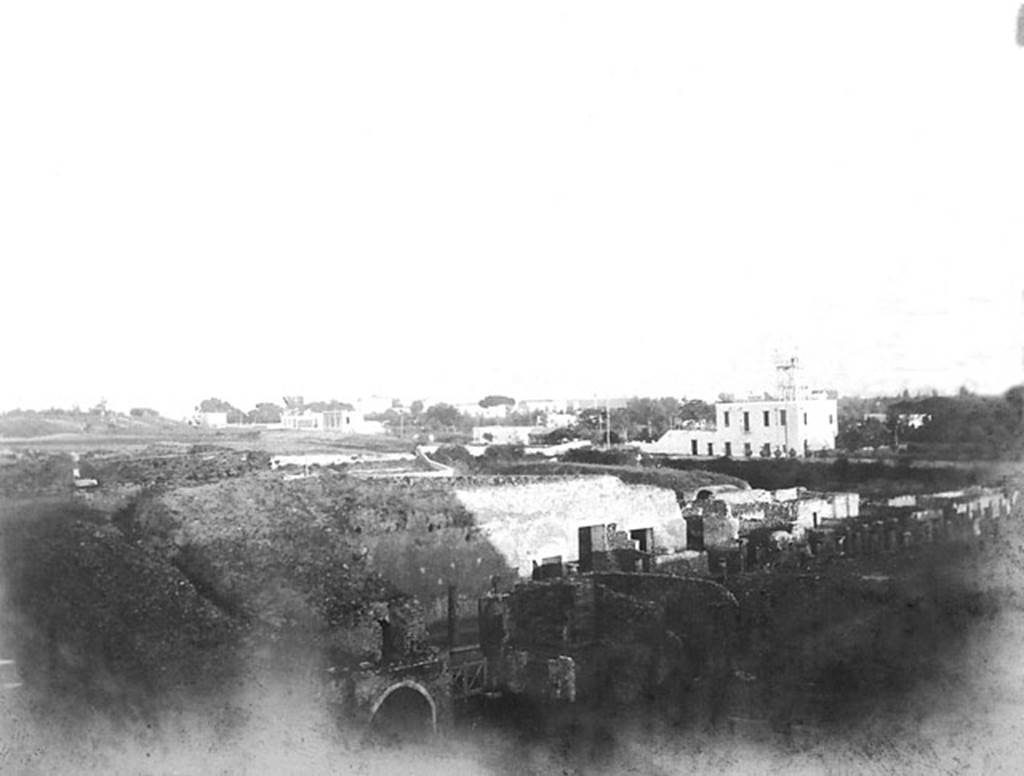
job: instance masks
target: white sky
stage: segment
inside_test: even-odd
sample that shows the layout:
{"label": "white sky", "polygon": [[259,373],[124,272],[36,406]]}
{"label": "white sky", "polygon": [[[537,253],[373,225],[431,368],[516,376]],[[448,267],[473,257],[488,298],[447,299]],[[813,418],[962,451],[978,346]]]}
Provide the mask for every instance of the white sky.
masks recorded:
{"label": "white sky", "polygon": [[472,400],[492,391],[523,397],[655,394],[702,396],[772,387],[772,349],[797,350],[814,377],[845,392],[967,386],[997,392],[1022,379],[1024,259],[1024,51],[1013,43],[1018,2],[963,0],[606,3],[588,2],[58,3],[35,0],[0,5],[0,409],[93,403],[104,396],[119,410],[146,404],[178,417],[209,394],[246,406],[290,393],[351,399],[372,393]]}

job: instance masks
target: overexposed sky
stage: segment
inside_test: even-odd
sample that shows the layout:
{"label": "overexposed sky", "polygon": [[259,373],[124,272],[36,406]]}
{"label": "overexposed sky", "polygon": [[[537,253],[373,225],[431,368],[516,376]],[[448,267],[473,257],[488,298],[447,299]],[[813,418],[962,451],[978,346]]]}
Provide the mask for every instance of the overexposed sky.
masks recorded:
{"label": "overexposed sky", "polygon": [[773,350],[797,351],[814,379],[847,392],[966,386],[996,392],[1024,379],[1024,49],[1014,45],[1017,2],[954,0],[755,2],[295,2],[55,3],[37,0],[0,5],[0,409],[93,403],[105,396],[116,409],[150,405],[176,417],[210,394],[245,407],[289,393],[350,399],[374,393],[473,400],[493,391],[518,397],[665,394],[710,397],[772,387]]}

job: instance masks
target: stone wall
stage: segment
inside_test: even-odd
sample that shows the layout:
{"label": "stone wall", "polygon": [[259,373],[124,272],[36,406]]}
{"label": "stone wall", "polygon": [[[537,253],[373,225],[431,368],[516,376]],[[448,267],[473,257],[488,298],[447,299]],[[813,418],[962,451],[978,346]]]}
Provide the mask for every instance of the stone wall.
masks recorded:
{"label": "stone wall", "polygon": [[[505,684],[510,691],[547,699],[559,695],[551,690],[551,661],[561,658],[573,662],[571,695],[587,702],[626,704],[664,692],[677,700],[697,675],[715,683],[728,675],[737,604],[734,596],[727,589],[703,578],[611,572],[519,585],[512,593],[488,597],[481,602],[482,619],[487,622],[482,647],[496,669],[498,684]],[[532,686],[528,675],[531,666],[545,674],[546,680]]]}
{"label": "stone wall", "polygon": [[740,520],[733,514],[732,505],[727,502],[715,499],[705,499],[688,504],[684,512],[686,520],[700,525],[699,532],[695,527],[691,532],[694,536],[701,535],[702,546],[691,549],[702,549],[723,546],[732,546],[739,537]]}
{"label": "stone wall", "polygon": [[525,577],[531,573],[532,563],[546,557],[561,556],[566,559],[578,558],[577,533],[581,526],[615,523],[619,530],[653,527],[655,546],[673,550],[686,548],[686,529],[675,493],[668,489],[645,485],[627,484],[612,476],[541,478],[508,477],[504,482],[468,482],[456,485],[456,497],[474,517],[477,527],[509,564]]}

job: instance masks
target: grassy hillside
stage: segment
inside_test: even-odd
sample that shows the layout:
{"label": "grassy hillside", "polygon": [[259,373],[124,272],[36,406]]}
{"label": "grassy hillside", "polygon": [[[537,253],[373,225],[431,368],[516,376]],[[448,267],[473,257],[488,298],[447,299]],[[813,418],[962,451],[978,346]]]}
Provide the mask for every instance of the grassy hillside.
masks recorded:
{"label": "grassy hillside", "polygon": [[[5,502],[0,507],[0,590],[4,595],[3,650],[15,659],[28,685],[62,707],[96,707],[133,715],[175,696],[213,695],[251,670],[302,671],[319,676],[326,665],[380,659],[380,618],[410,598],[402,593],[429,577],[429,592],[446,592],[450,564],[455,557],[483,583],[496,558],[484,558],[485,547],[473,537],[471,519],[450,494],[417,491],[327,474],[323,478],[285,482],[269,474],[249,474],[207,485],[175,487],[143,496],[111,516],[70,497]],[[453,558],[438,550],[453,547]]]}
{"label": "grassy hillside", "polygon": [[188,426],[182,422],[169,419],[152,412],[125,414],[114,412],[102,412],[52,409],[43,411],[16,410],[0,414],[0,438],[33,438],[64,434],[164,434],[189,430]]}
{"label": "grassy hillside", "polygon": [[173,535],[176,546],[205,559],[225,580],[236,573],[227,548],[251,544],[257,548],[273,545],[275,558],[245,554],[245,563],[254,564],[246,573],[262,583],[276,575],[286,588],[299,560],[294,553],[310,551],[317,574],[335,557],[334,566],[344,571],[346,566],[377,575],[396,590],[418,598],[428,610],[428,619],[444,615],[440,603],[446,598],[448,585],[455,584],[463,595],[477,596],[489,588],[491,575],[512,576],[503,560],[477,529],[474,519],[445,484],[412,487],[382,480],[366,481],[325,471],[318,477],[285,482],[271,475],[242,477],[210,484],[170,491],[141,509],[136,520],[141,531],[148,536]]}

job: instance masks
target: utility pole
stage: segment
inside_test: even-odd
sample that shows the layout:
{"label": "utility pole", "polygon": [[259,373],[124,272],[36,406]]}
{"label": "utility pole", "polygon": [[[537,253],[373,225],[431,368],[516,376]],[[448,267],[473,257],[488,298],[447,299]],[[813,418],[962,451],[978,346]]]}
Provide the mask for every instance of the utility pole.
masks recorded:
{"label": "utility pole", "polygon": [[606,394],[606,449],[610,449],[610,399]]}

